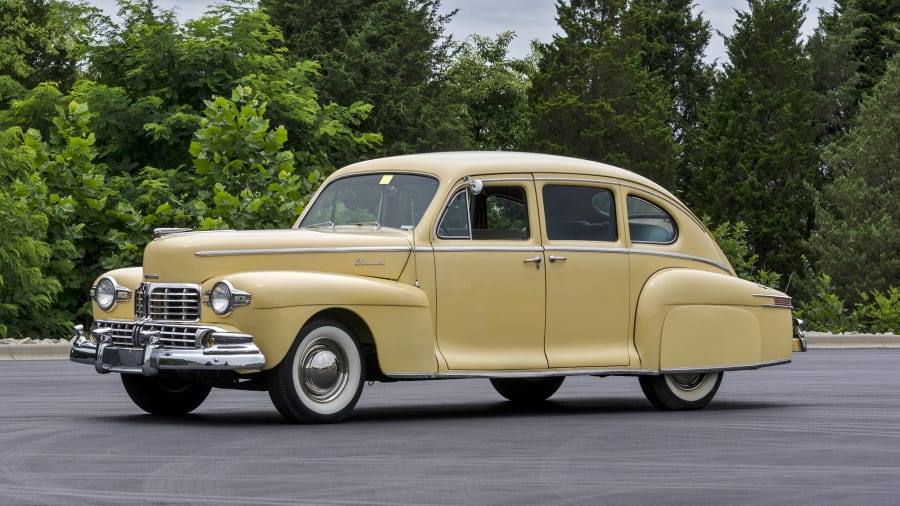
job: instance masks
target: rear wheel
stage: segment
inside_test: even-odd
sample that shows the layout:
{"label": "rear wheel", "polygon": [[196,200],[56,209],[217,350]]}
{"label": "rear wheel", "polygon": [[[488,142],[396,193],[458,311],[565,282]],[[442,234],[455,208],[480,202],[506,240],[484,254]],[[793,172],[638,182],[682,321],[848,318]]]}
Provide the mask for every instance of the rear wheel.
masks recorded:
{"label": "rear wheel", "polygon": [[640,376],[639,379],[642,390],[649,401],[658,409],[665,410],[698,409],[705,407],[713,399],[722,381],[723,373],[719,372],[707,373],[667,374],[652,376]]}
{"label": "rear wheel", "polygon": [[350,413],[360,397],[365,377],[365,361],[359,346],[351,331],[339,322],[328,320],[320,320],[306,325],[281,363],[267,373],[267,381],[270,398],[278,411],[291,422],[324,423],[340,421]]}
{"label": "rear wheel", "polygon": [[553,395],[559,388],[564,380],[564,376],[557,376],[553,377],[529,378],[491,378],[490,382],[497,392],[505,398],[515,403],[524,404],[532,404],[544,401]]}
{"label": "rear wheel", "polygon": [[134,374],[121,374],[122,382],[126,392],[135,404],[143,410],[154,415],[181,415],[189,413],[201,405],[211,391],[211,385],[177,377],[150,377]]}

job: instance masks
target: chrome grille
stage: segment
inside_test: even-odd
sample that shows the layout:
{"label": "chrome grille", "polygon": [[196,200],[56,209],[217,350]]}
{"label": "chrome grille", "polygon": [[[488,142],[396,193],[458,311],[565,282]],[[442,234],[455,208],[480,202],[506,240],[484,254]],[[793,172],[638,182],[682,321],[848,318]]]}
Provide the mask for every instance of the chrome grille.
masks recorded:
{"label": "chrome grille", "polygon": [[154,284],[142,283],[135,295],[135,314],[138,319],[146,318],[156,321],[199,321],[200,315],[200,289],[198,285],[175,284]]}
{"label": "chrome grille", "polygon": [[159,344],[164,347],[173,348],[195,348],[200,347],[196,337],[198,329],[197,327],[174,326],[147,324],[142,327],[145,332],[159,332],[160,339]]}
{"label": "chrome grille", "polygon": [[159,333],[159,345],[164,348],[199,348],[200,344],[197,338],[198,331],[202,330],[208,327],[180,325],[165,325],[149,323],[108,321],[96,321],[96,327],[100,329],[112,329],[111,334],[113,345],[130,347],[135,346],[134,336],[143,333]]}
{"label": "chrome grille", "polygon": [[123,346],[131,346],[134,344],[133,333],[134,324],[131,322],[103,322],[102,328],[104,327],[112,330],[109,335],[111,338],[113,344]]}

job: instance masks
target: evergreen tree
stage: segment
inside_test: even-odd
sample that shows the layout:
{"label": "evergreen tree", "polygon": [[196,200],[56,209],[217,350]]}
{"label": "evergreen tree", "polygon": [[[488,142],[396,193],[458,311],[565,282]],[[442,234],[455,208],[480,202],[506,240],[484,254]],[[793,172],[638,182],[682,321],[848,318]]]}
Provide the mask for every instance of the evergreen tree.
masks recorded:
{"label": "evergreen tree", "polygon": [[560,0],[557,4],[558,22],[563,33],[554,37],[552,42],[538,46],[539,61],[530,96],[533,119],[534,140],[531,146],[536,150],[580,157],[615,164],[633,170],[669,187],[673,187],[679,149],[675,142],[671,123],[675,102],[669,92],[670,88],[658,72],[651,69],[644,53],[647,35],[623,20],[630,18],[625,0]]}
{"label": "evergreen tree", "polygon": [[900,2],[885,0],[837,0],[831,12],[822,11],[819,15],[819,25],[807,44],[814,70],[814,85],[819,98],[816,119],[820,146],[849,132],[853,125],[861,100],[884,75],[887,63],[900,49]]}
{"label": "evergreen tree", "polygon": [[697,211],[710,216],[715,223],[744,221],[750,229],[750,243],[763,269],[788,274],[797,270],[813,218],[812,186],[817,170],[813,148],[814,132],[811,120],[814,103],[810,66],[799,41],[805,8],[801,0],[748,0],[749,10],[738,14],[733,36],[725,40],[730,61],[716,84],[715,93],[702,125],[703,147],[702,166],[691,172],[687,187],[689,200]]}
{"label": "evergreen tree", "polygon": [[895,56],[890,62],[885,74],[871,96],[862,103],[856,127],[840,142],[833,144],[826,155],[826,160],[835,173],[834,181],[826,185],[817,202],[817,230],[810,239],[811,248],[817,254],[819,270],[830,275],[838,295],[846,301],[858,301],[860,292],[876,291],[887,292],[890,286],[900,286],[900,226],[900,193],[900,66],[900,60]]}
{"label": "evergreen tree", "polygon": [[444,70],[449,62],[450,40],[444,36],[444,28],[452,15],[439,14],[440,0],[337,0],[326,2],[315,0],[263,0],[259,3],[283,33],[286,44],[294,58],[316,60],[322,69],[316,83],[323,101],[346,105],[358,100],[373,105],[373,111],[361,125],[362,129],[381,133],[383,141],[379,154],[386,155],[426,150],[458,148],[462,142],[460,126],[447,121],[454,118],[442,83]]}

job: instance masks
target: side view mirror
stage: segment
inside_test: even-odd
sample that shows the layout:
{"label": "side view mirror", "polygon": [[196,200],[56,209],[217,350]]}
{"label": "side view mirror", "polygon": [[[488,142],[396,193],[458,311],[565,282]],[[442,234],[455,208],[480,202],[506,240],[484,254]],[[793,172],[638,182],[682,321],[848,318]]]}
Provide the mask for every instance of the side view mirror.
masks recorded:
{"label": "side view mirror", "polygon": [[476,180],[469,180],[468,182],[469,190],[472,195],[478,195],[483,191],[484,185],[483,181],[475,179]]}

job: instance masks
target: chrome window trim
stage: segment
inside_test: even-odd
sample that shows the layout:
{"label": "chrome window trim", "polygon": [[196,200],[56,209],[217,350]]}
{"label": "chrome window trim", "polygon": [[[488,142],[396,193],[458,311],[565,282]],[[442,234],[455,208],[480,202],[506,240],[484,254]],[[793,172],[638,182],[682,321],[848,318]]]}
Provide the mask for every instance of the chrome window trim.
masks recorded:
{"label": "chrome window trim", "polygon": [[588,179],[578,178],[558,177],[560,178],[552,177],[536,177],[533,179],[537,182],[555,182],[553,183],[564,182],[584,183],[593,184],[599,184],[615,186],[620,186],[622,181],[603,179]]}
{"label": "chrome window trim", "polygon": [[436,246],[430,249],[435,253],[442,252],[541,252],[545,251],[543,247],[537,246],[453,246]]}
{"label": "chrome window trim", "polygon": [[[443,210],[435,228],[435,237],[447,240],[472,240],[472,229],[471,216],[469,212],[471,204],[469,191],[465,187],[469,185],[465,183],[461,183],[451,192],[451,196],[442,207]],[[439,232],[449,210],[450,206],[459,194],[464,192],[465,194],[467,215],[467,227],[469,232],[467,236],[442,236]]]}
{"label": "chrome window trim", "polygon": [[[631,243],[636,244],[670,245],[676,243],[680,236],[680,228],[674,216],[664,209],[650,201],[637,195],[627,194],[625,198],[626,214],[625,218],[628,232],[628,239]],[[672,239],[667,242],[643,241],[636,241],[631,238],[631,217],[628,211],[628,199],[633,198],[641,201],[657,209],[666,215],[671,222],[674,233]]]}
{"label": "chrome window trim", "polygon": [[339,247],[317,248],[290,248],[256,249],[224,250],[206,250],[194,252],[195,256],[203,257],[226,256],[251,255],[305,254],[308,253],[345,253],[368,252],[409,252],[412,248],[409,246],[385,246],[383,247]]}

